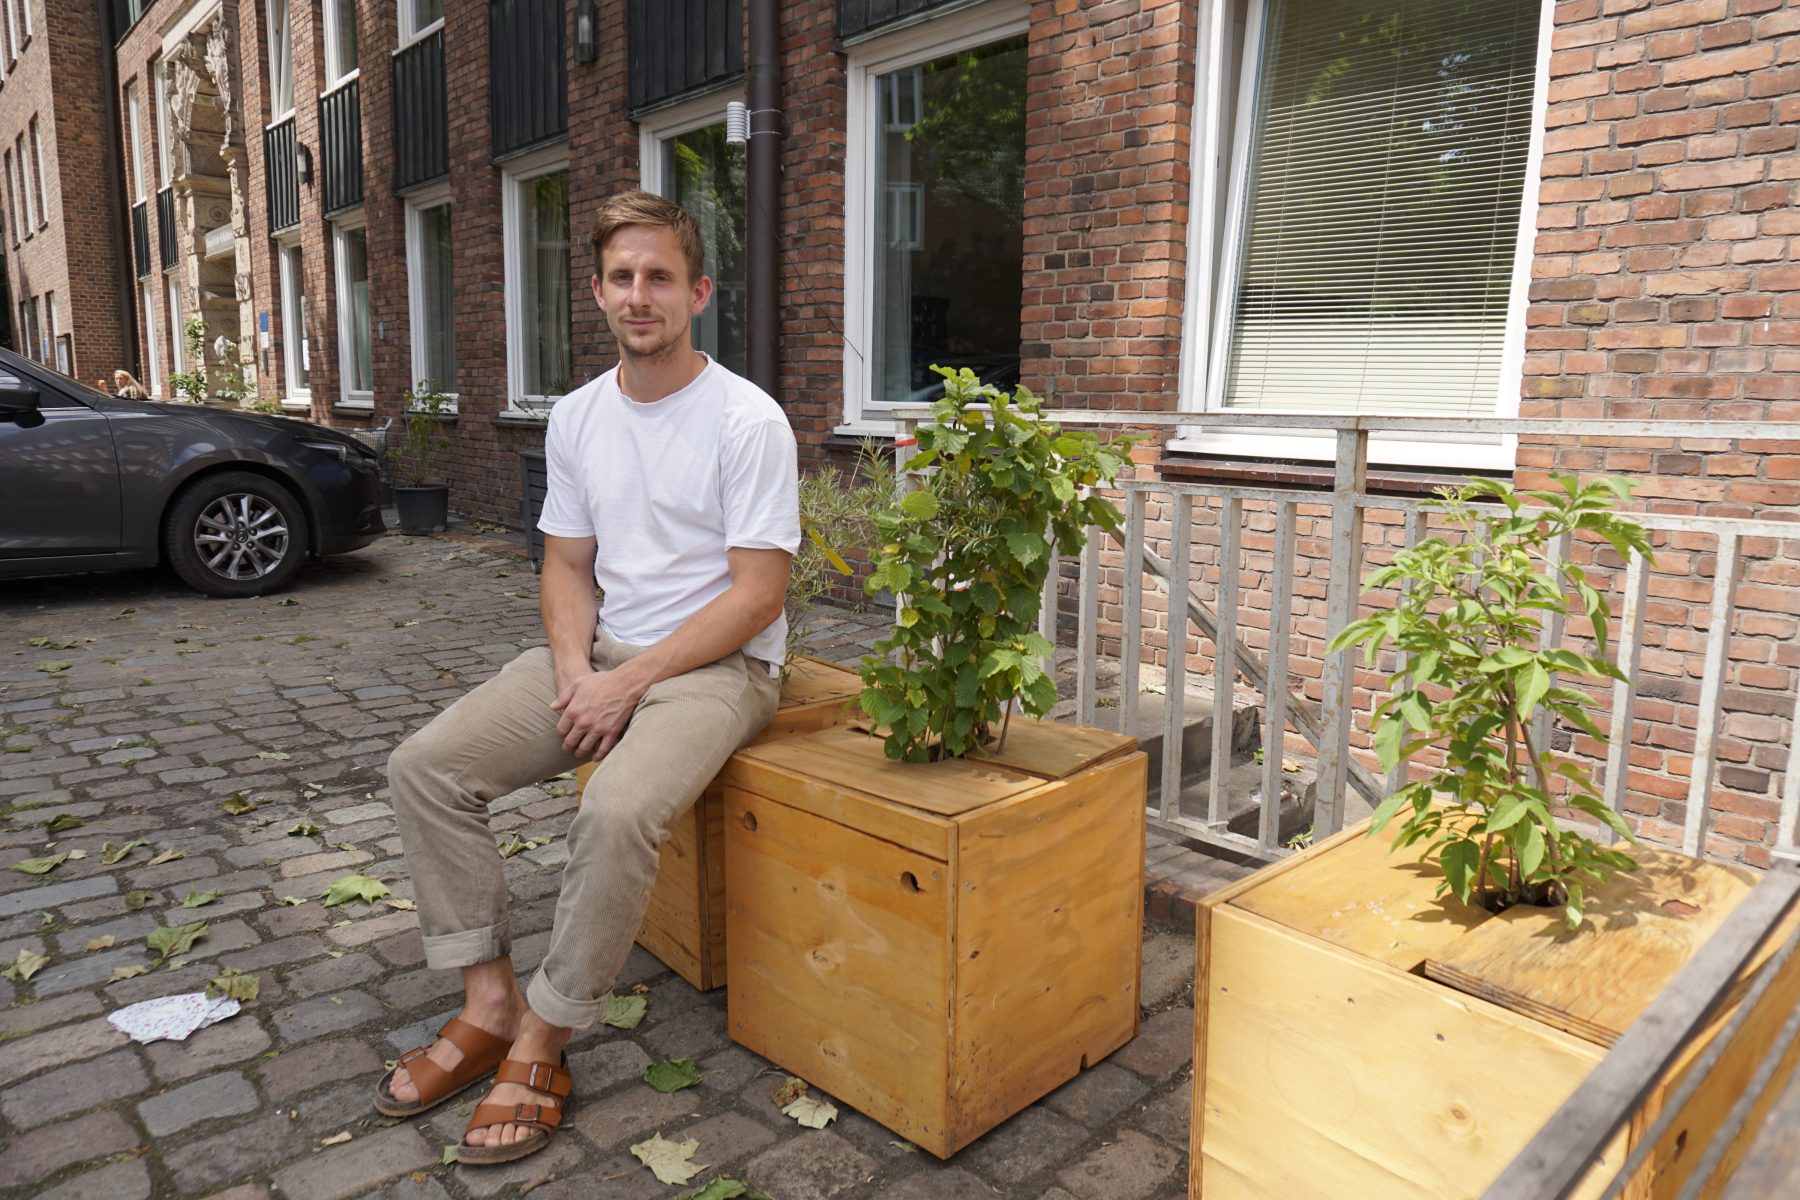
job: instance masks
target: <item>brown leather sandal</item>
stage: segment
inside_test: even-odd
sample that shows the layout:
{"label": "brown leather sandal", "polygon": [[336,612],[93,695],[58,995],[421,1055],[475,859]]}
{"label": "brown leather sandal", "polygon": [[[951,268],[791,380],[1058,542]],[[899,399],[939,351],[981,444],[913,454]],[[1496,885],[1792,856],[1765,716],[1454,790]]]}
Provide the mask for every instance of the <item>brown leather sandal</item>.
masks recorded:
{"label": "brown leather sandal", "polygon": [[[452,1018],[439,1034],[462,1051],[463,1058],[448,1071],[426,1056],[430,1046],[416,1047],[405,1052],[378,1083],[374,1102],[377,1110],[384,1115],[397,1118],[411,1117],[433,1109],[480,1082],[494,1071],[505,1058],[511,1042],[458,1018]],[[419,1099],[409,1104],[393,1096],[390,1085],[399,1067],[406,1067],[419,1093]]]}
{"label": "brown leather sandal", "polygon": [[[494,1084],[513,1083],[556,1097],[556,1103],[481,1104],[475,1109],[466,1132],[457,1149],[457,1161],[464,1164],[483,1165],[503,1163],[521,1159],[546,1147],[563,1116],[563,1102],[572,1090],[572,1079],[566,1069],[567,1059],[565,1054],[560,1065],[543,1062],[525,1062],[509,1059],[500,1063]],[[467,1132],[507,1124],[527,1125],[533,1128],[533,1134],[510,1144],[495,1146],[469,1144]]]}

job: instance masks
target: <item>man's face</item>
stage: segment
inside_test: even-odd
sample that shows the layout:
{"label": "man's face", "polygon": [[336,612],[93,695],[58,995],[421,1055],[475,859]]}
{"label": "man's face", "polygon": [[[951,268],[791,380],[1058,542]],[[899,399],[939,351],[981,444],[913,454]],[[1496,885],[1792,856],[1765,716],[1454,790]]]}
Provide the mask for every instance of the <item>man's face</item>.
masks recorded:
{"label": "man's face", "polygon": [[630,225],[615,231],[602,250],[603,273],[593,279],[594,296],[625,356],[652,360],[688,343],[690,320],[704,310],[712,292],[712,282],[705,276],[689,281],[686,261],[674,230],[664,227]]}

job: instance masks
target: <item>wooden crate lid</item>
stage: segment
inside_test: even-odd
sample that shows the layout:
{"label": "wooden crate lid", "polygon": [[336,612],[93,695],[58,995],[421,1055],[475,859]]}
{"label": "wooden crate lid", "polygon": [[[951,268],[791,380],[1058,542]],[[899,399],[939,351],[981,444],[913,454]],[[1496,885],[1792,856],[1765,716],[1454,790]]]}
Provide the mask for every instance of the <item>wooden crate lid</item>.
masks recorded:
{"label": "wooden crate lid", "polygon": [[780,708],[786,708],[829,700],[856,696],[863,685],[855,669],[808,656],[797,656],[789,665],[788,677],[782,686]]}
{"label": "wooden crate lid", "polygon": [[1015,716],[1007,730],[1004,746],[999,751],[983,750],[970,754],[970,760],[991,763],[1021,771],[1048,780],[1062,779],[1101,762],[1128,754],[1137,748],[1137,739],[1132,735],[1098,728]]}
{"label": "wooden crate lid", "polygon": [[1612,1045],[1751,890],[1757,876],[1749,869],[1694,859],[1670,849],[1635,848],[1640,869],[1589,888],[1584,909],[1588,921],[1574,932],[1567,929],[1560,910],[1517,905],[1433,953],[1424,966],[1427,976],[1600,1045]]}
{"label": "wooden crate lid", "polygon": [[1443,874],[1437,867],[1418,864],[1416,848],[1390,852],[1390,831],[1366,837],[1366,822],[1239,882],[1227,902],[1299,932],[1408,972],[1417,968],[1430,954],[1491,919],[1487,912],[1435,895]]}
{"label": "wooden crate lid", "polygon": [[[925,764],[898,763],[885,757],[881,739],[859,726],[840,726],[740,750],[727,770],[727,781],[753,787],[766,787],[772,779],[784,776],[827,784],[837,791],[863,795],[912,810],[925,819],[952,818],[1042,785],[1041,778],[1004,766],[964,759]],[[813,789],[796,789],[792,794],[772,797],[802,808],[818,811],[809,798]]]}

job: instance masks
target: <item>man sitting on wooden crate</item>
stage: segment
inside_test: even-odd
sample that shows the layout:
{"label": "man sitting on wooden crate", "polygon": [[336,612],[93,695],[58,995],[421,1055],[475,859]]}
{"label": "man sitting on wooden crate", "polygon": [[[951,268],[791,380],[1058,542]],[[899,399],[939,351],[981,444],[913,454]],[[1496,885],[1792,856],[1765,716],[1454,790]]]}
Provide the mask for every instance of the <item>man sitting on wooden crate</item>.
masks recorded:
{"label": "man sitting on wooden crate", "polygon": [[[548,424],[541,611],[549,645],[527,651],[403,743],[389,760],[392,797],[414,881],[427,964],[463,971],[465,1007],[430,1047],[409,1051],[377,1085],[376,1108],[395,1117],[425,1112],[497,1071],[496,1084],[476,1110],[458,1151],[462,1163],[510,1162],[544,1147],[559,1123],[570,1084],[562,1051],[573,1031],[598,1021],[646,910],[667,828],[696,798],[733,752],[757,733],[776,711],[785,635],[783,599],[799,535],[796,442],[782,411],[767,394],[691,347],[690,324],[711,297],[699,225],[672,201],[630,191],[604,203],[591,238],[598,264],[592,291],[621,351],[618,367],[556,402]],[[509,955],[508,890],[486,814],[489,802],[590,760],[599,762],[568,832],[568,858],[544,962],[521,993]]]}

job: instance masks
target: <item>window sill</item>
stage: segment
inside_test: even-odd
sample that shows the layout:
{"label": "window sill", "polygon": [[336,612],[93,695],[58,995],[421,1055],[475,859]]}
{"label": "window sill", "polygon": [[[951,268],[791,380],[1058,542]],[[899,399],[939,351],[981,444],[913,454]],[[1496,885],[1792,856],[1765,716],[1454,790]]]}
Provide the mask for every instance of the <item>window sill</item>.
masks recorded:
{"label": "window sill", "polygon": [[859,440],[865,438],[873,438],[879,440],[892,440],[897,434],[892,420],[876,420],[862,418],[837,425],[830,433],[834,437]]}
{"label": "window sill", "polygon": [[[1333,485],[1333,467],[1316,463],[1225,458],[1166,449],[1155,465],[1161,478],[1174,481],[1237,484],[1274,489],[1301,489],[1329,493]],[[1446,470],[1400,471],[1389,469],[1371,469],[1367,474],[1368,493],[1429,497],[1442,487],[1456,488],[1468,482],[1472,474]]]}
{"label": "window sill", "polygon": [[279,401],[280,407],[287,410],[310,411],[311,405],[310,397],[297,398],[293,397],[281,397]]}
{"label": "window sill", "polygon": [[515,408],[509,408],[496,414],[493,419],[493,423],[500,426],[543,429],[547,427],[548,414],[541,416]]}

